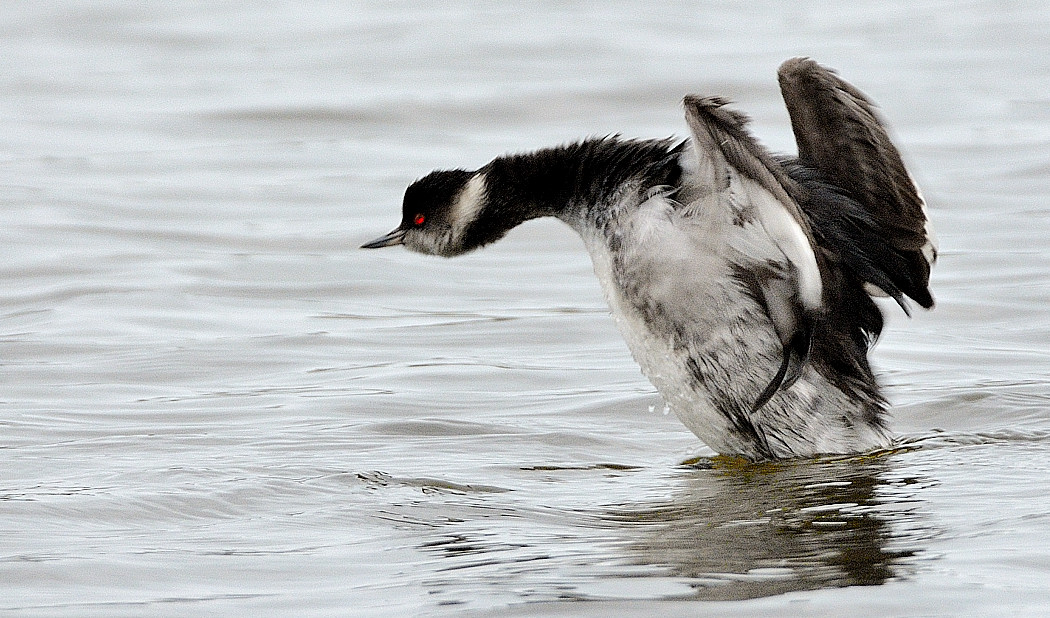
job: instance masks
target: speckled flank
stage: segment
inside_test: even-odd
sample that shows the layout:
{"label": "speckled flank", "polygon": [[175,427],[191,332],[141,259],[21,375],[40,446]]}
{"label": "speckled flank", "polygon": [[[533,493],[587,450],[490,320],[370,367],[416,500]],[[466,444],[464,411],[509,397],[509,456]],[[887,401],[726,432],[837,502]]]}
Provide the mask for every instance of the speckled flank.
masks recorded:
{"label": "speckled flank", "polygon": [[854,401],[810,366],[793,387],[777,395],[754,416],[748,408],[780,364],[780,343],[768,318],[718,255],[727,251],[725,229],[732,224],[729,218],[684,224],[667,201],[657,197],[641,205],[619,225],[619,250],[611,250],[605,235],[591,233],[583,235],[597,275],[618,327],[642,370],[682,422],[714,450],[760,459],[829,453],[846,453],[881,448],[890,444],[890,435],[879,425],[850,421],[858,407],[873,407],[875,403]]}

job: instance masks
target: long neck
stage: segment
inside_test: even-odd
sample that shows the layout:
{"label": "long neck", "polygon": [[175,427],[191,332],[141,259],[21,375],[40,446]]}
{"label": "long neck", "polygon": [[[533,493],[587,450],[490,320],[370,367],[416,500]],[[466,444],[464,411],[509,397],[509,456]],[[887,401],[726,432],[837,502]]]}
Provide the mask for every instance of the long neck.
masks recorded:
{"label": "long neck", "polygon": [[497,239],[510,229],[528,220],[544,216],[555,216],[568,221],[579,219],[598,221],[607,218],[607,210],[621,200],[625,191],[635,190],[641,193],[656,185],[677,185],[680,173],[677,160],[678,148],[669,140],[622,140],[615,138],[600,138],[524,154],[506,156],[495,159],[479,171],[485,178],[485,206],[478,214],[478,225],[472,225],[466,232],[466,244],[473,246],[484,245]]}

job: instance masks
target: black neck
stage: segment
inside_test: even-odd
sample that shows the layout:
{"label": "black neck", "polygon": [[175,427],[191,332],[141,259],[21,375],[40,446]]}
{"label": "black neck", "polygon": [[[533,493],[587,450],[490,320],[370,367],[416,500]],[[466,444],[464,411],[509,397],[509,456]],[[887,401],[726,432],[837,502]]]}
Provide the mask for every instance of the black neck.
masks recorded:
{"label": "black neck", "polygon": [[477,222],[468,232],[467,244],[482,245],[496,240],[508,230],[527,220],[544,216],[555,216],[567,220],[582,217],[595,221],[608,218],[608,213],[603,217],[591,216],[604,211],[623,199],[625,189],[643,192],[656,185],[677,186],[680,174],[677,158],[680,147],[669,140],[621,140],[610,136],[524,154],[503,156],[494,160],[479,171],[484,174],[487,193],[486,205]]}

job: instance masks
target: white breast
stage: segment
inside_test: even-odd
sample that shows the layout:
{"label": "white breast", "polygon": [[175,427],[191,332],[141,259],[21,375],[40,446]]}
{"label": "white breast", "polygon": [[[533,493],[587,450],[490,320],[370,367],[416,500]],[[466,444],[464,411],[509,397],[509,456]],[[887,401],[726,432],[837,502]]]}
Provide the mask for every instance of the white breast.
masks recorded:
{"label": "white breast", "polygon": [[[762,322],[754,303],[730,277],[724,221],[713,219],[684,218],[665,197],[654,196],[623,221],[616,255],[610,250],[607,239],[598,233],[582,234],[617,325],[637,363],[684,425],[714,449],[723,452],[739,452],[740,445],[726,442],[735,438],[727,418],[716,409],[707,390],[700,387],[690,369],[690,358],[708,358],[705,348],[730,345],[739,338],[741,329],[751,336],[766,339],[759,346],[774,353],[777,348],[776,337],[766,319],[765,323],[741,324],[741,315],[752,315],[755,322]],[[652,311],[659,311],[663,322],[654,319]]]}

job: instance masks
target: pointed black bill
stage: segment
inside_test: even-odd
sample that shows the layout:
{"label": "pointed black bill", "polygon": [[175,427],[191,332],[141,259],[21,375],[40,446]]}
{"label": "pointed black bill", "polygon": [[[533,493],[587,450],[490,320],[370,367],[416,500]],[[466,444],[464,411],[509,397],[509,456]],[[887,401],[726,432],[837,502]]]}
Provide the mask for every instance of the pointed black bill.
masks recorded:
{"label": "pointed black bill", "polygon": [[373,248],[379,248],[404,244],[404,237],[406,230],[399,228],[387,234],[370,242],[363,244],[360,248],[372,249]]}

